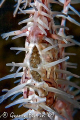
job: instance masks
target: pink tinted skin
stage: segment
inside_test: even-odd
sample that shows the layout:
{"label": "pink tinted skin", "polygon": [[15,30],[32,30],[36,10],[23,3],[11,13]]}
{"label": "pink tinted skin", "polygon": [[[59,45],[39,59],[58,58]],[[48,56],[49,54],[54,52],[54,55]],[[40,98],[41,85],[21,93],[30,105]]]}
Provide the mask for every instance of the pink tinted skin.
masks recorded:
{"label": "pink tinted skin", "polygon": [[[44,40],[45,34],[43,34],[41,30],[37,25],[38,24],[36,20],[39,16],[41,16],[41,20],[43,20],[48,27],[50,27],[50,23],[49,25],[50,19],[47,17],[43,16],[42,17],[40,12],[35,11],[35,14],[33,11],[32,14],[34,13],[34,24],[30,30],[28,29],[21,30],[17,31],[14,32],[14,35],[19,35],[23,33],[26,33],[27,35],[25,43],[25,48],[26,46],[27,41],[28,43],[32,42],[37,43],[39,42],[43,44],[42,41]],[[67,120],[73,120],[72,115],[72,110],[70,104],[68,104],[65,102],[61,100],[56,100],[55,97],[55,93],[53,93],[53,94],[49,92],[48,97],[45,98],[47,98],[47,102],[45,102],[49,104],[47,105],[53,105],[53,107],[57,110],[59,114],[63,116]],[[21,84],[28,82],[31,79],[30,70],[25,67],[25,70],[23,67],[23,71],[24,73],[21,79]],[[62,85],[57,85],[54,80],[53,75],[49,77],[51,77],[53,79],[49,79],[45,78],[47,82],[45,83],[49,83],[47,84],[51,86],[49,87],[53,87],[58,88],[58,87],[63,88],[64,91],[65,85],[61,86]],[[49,30],[45,29],[45,30],[47,34],[46,38],[47,37],[52,38],[54,41],[54,39],[61,40],[62,38],[56,34],[56,30],[52,35]],[[28,98],[29,96],[34,94],[34,92],[30,90],[25,87],[23,90],[23,96],[24,98]],[[58,56],[54,58],[55,60],[65,57],[63,56],[64,52],[64,48],[58,49],[60,50],[58,54],[56,53],[58,52],[53,53],[56,54],[53,56]],[[69,5],[70,4],[70,0],[65,0],[64,5],[63,11],[66,15],[68,13]],[[47,53],[46,56],[44,54],[43,58],[44,58],[46,62],[52,62],[51,59],[51,55],[50,57]],[[59,63],[61,64],[57,65],[57,68],[61,69],[66,70],[64,63]],[[59,30],[61,36],[64,36],[65,32],[64,34],[64,28],[60,28],[60,32]],[[26,61],[30,58],[30,54],[25,54],[25,58],[24,61]],[[65,26],[66,19],[62,18],[61,25],[64,26]],[[48,0],[42,0],[43,5],[44,3],[48,8]],[[66,75],[62,74],[59,74],[60,77],[66,79]],[[64,44],[64,41],[57,42],[63,44]],[[44,71],[43,74],[44,72],[46,77],[47,76],[47,72]],[[46,13],[47,13],[45,9],[42,10]],[[58,120],[61,120],[61,118],[58,118]],[[67,117],[65,116],[69,116],[69,119]],[[46,41],[43,43],[47,43]],[[27,33],[28,31],[29,35]],[[65,112],[66,109],[66,114]],[[38,7],[38,4],[37,5]],[[51,68],[52,70],[52,67]],[[35,100],[36,102],[36,99]],[[36,111],[35,112],[36,114]]]}

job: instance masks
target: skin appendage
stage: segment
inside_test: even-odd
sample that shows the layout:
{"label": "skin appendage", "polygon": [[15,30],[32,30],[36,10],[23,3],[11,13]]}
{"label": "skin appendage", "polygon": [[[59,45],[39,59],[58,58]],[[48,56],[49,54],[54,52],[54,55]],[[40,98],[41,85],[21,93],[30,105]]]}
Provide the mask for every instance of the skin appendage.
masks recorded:
{"label": "skin appendage", "polygon": [[[68,47],[70,48],[74,46],[80,46],[80,42],[76,41],[72,35],[66,33],[71,30],[66,26],[66,22],[69,22],[69,24],[74,25],[80,27],[80,23],[73,16],[73,15],[78,17],[79,18],[80,17],[80,13],[74,8],[74,4],[79,4],[80,2],[79,0],[24,0],[15,0],[16,3],[14,12],[13,13],[13,17],[15,17],[15,19],[20,16],[25,16],[23,20],[18,22],[18,25],[23,26],[19,29],[13,30],[9,32],[5,32],[1,34],[2,39],[9,40],[7,39],[12,38],[12,41],[25,39],[25,45],[20,44],[24,47],[19,47],[19,42],[17,42],[18,47],[14,46],[10,46],[10,50],[15,51],[17,51],[16,55],[17,55],[22,52],[26,52],[23,61],[18,62],[20,63],[16,62],[7,63],[6,66],[11,66],[11,71],[10,69],[11,74],[5,76],[0,78],[0,82],[6,81],[8,78],[8,82],[9,80],[14,78],[15,79],[14,83],[17,84],[16,86],[10,89],[11,88],[3,88],[2,92],[6,92],[0,96],[0,104],[3,104],[10,97],[13,102],[12,102],[5,106],[6,110],[7,109],[15,105],[19,105],[18,107],[20,111],[24,111],[22,109],[23,106],[25,108],[25,112],[20,112],[23,114],[18,115],[14,115],[11,120],[39,120],[73,120],[73,114],[76,109],[80,109],[80,94],[79,96],[80,91],[80,87],[74,82],[70,79],[73,77],[76,79],[80,78],[79,74],[75,74],[74,72],[69,71],[70,68],[74,69],[77,68],[77,64],[72,62],[69,60],[71,56],[75,56],[76,54],[72,52],[70,53],[65,51]],[[6,0],[2,0],[0,3],[0,7],[5,4]],[[56,6],[58,6],[63,10],[58,11]],[[20,59],[19,56],[18,59]]]}

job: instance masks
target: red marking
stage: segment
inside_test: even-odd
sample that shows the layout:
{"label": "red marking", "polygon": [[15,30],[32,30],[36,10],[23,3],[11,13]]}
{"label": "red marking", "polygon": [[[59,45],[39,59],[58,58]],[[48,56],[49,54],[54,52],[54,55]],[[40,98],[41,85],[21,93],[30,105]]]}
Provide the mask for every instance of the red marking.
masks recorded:
{"label": "red marking", "polygon": [[61,88],[61,85],[60,84],[57,86]]}

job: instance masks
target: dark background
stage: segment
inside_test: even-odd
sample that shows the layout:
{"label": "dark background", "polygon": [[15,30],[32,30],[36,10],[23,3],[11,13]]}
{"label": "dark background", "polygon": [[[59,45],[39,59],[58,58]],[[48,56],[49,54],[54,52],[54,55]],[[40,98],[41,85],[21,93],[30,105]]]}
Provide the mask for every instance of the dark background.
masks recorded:
{"label": "dark background", "polygon": [[[11,52],[10,47],[24,47],[25,39],[25,37],[13,40],[12,41],[11,36],[7,41],[3,39],[0,37],[0,78],[8,74],[10,74],[10,67],[6,67],[6,63],[11,63],[13,61],[19,63],[17,62],[22,62],[24,58],[24,52],[20,53],[19,55],[15,55],[16,53],[16,51],[12,51]],[[18,22],[29,16],[23,15],[18,15],[15,17],[13,17],[14,6],[15,4],[14,0],[6,0],[6,1],[0,9],[0,35],[3,33],[7,32],[21,29],[24,26],[22,25],[18,25]],[[76,45],[77,46],[72,47],[68,47],[66,50],[66,52],[76,53],[78,55],[74,56],[70,56],[70,57],[69,61],[78,64],[78,68],[76,69],[67,69],[69,70],[73,73],[80,75],[80,47]],[[11,107],[7,109],[5,109],[5,106],[12,102],[10,99],[9,97],[7,100],[6,100],[1,104],[0,105],[0,116],[3,112],[7,111],[9,115],[12,112],[16,113],[14,114],[19,114],[19,115],[23,113],[26,109],[22,107],[18,109],[18,105]],[[66,26],[70,28],[70,30],[65,33],[68,35],[74,35],[74,39],[77,39],[75,40],[80,41],[80,27],[68,21],[67,20]],[[15,79],[9,79],[0,82],[0,95],[2,95],[2,94],[1,90],[5,88],[9,89],[13,88],[13,87],[18,84],[14,84]],[[78,110],[74,117],[74,120],[80,120],[80,111]],[[63,8],[57,5],[52,5],[52,9],[60,11]],[[73,80],[76,84],[80,85],[80,79],[74,78],[72,78],[72,82]],[[80,22],[80,18],[76,15],[73,15],[71,16],[79,22]],[[78,5],[73,5],[80,13],[80,4],[76,4]],[[56,19],[56,24],[60,22],[60,20]],[[6,119],[1,117],[1,120],[6,120]],[[8,120],[10,120],[9,116],[7,119]]]}

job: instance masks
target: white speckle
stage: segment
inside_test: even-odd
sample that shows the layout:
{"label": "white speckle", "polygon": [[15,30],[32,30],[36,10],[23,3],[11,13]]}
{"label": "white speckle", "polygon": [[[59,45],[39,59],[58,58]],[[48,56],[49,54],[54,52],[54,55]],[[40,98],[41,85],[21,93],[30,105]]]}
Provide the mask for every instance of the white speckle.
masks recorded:
{"label": "white speckle", "polygon": [[25,47],[26,49],[29,45],[29,43],[27,42],[25,42]]}
{"label": "white speckle", "polygon": [[59,120],[57,115],[56,117],[55,115],[55,120]]}
{"label": "white speckle", "polygon": [[26,32],[27,38],[29,35],[29,31]]}
{"label": "white speckle", "polygon": [[28,27],[29,32],[31,29],[31,27]]}
{"label": "white speckle", "polygon": [[30,26],[31,26],[33,22],[28,22],[27,25]]}

